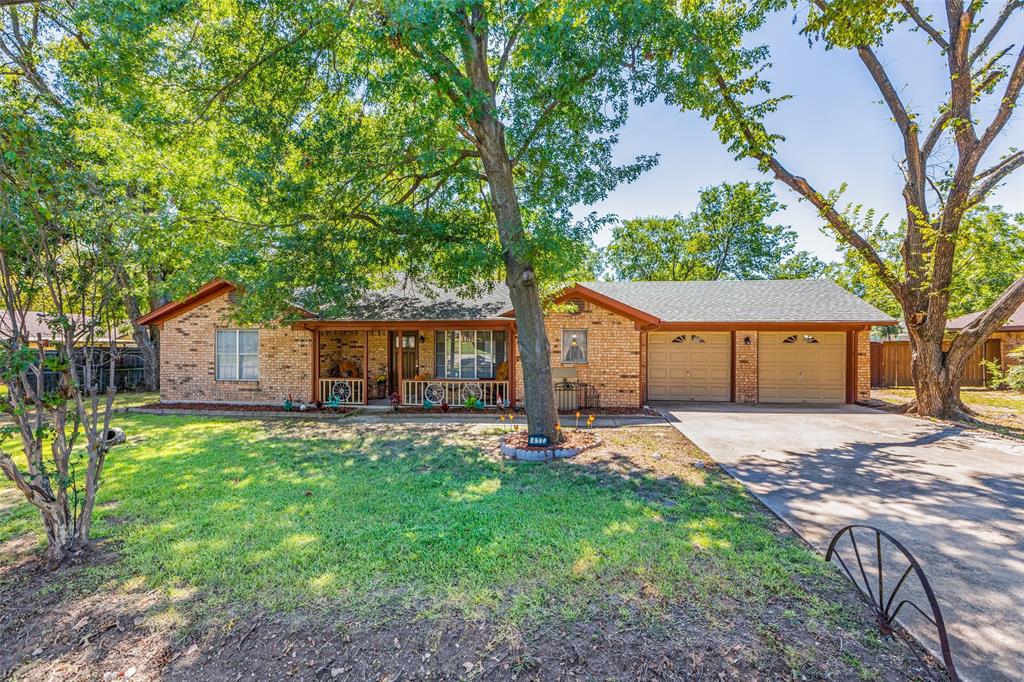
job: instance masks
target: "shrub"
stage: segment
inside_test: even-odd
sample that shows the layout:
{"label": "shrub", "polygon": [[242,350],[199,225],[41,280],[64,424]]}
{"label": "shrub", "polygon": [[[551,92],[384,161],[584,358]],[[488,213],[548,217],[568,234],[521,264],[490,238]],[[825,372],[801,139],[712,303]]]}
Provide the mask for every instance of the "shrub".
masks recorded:
{"label": "shrub", "polygon": [[984,364],[990,376],[988,383],[990,388],[999,388],[1003,387],[1018,391],[1024,391],[1024,344],[1009,352],[1007,357],[1016,363],[1011,364],[1004,370],[997,362],[985,360]]}

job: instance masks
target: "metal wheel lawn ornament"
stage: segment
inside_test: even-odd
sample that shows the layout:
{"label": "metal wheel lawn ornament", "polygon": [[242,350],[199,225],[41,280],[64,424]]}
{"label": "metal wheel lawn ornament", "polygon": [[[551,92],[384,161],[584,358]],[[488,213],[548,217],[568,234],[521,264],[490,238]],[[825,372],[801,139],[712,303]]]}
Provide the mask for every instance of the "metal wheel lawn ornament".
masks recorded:
{"label": "metal wheel lawn ornament", "polygon": [[334,384],[331,391],[331,396],[337,398],[339,402],[344,403],[350,400],[352,392],[351,386],[346,382],[339,382]]}
{"label": "metal wheel lawn ornament", "polygon": [[434,404],[440,404],[445,400],[446,394],[445,389],[440,383],[429,383],[424,390],[424,398]]}
{"label": "metal wheel lawn ornament", "polygon": [[[959,681],[951,653],[950,646],[942,614],[933,590],[919,563],[900,542],[886,532],[874,527],[854,524],[843,528],[834,535],[826,554],[826,560],[830,562],[834,556],[843,570],[849,578],[868,599],[875,614],[881,633],[887,636],[892,635],[896,618],[905,605],[915,610],[936,628],[942,655],[948,676],[952,682]],[[907,565],[886,598],[885,564],[883,557],[883,544],[888,544],[897,549],[895,553],[897,560],[901,554]],[[908,598],[898,598],[910,575],[915,576],[927,600],[931,616]],[[855,536],[855,529],[863,531],[862,535],[874,536],[875,566],[871,568],[870,559],[866,564]],[[847,544],[851,547],[856,563],[858,579],[845,562],[840,552]],[[869,570],[877,573],[874,590],[868,575]]]}
{"label": "metal wheel lawn ornament", "polygon": [[461,396],[464,401],[471,397],[478,401],[482,400],[483,390],[480,384],[476,383],[468,383],[463,385],[461,393]]}

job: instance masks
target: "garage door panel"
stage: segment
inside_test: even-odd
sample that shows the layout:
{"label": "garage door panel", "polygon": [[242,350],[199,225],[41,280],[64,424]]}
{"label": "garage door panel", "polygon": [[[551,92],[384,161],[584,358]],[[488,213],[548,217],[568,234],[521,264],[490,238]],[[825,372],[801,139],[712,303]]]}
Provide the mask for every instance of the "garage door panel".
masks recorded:
{"label": "garage door panel", "polygon": [[668,332],[648,334],[648,397],[653,400],[680,400],[729,401],[730,397],[731,334],[727,333]]}
{"label": "garage door panel", "polygon": [[846,334],[842,332],[798,332],[761,333],[759,337],[759,401],[764,402],[831,403],[845,403],[846,371]]}

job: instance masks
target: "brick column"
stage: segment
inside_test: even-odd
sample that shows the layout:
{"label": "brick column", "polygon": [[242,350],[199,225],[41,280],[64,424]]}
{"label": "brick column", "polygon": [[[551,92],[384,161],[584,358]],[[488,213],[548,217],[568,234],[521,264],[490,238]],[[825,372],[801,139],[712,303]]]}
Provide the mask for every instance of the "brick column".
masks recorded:
{"label": "brick column", "polygon": [[870,340],[870,330],[856,331],[856,372],[857,376],[856,391],[856,402],[867,402],[871,397],[871,363]]}
{"label": "brick column", "polygon": [[735,365],[733,369],[735,380],[735,403],[756,403],[758,399],[758,331],[735,331]]}

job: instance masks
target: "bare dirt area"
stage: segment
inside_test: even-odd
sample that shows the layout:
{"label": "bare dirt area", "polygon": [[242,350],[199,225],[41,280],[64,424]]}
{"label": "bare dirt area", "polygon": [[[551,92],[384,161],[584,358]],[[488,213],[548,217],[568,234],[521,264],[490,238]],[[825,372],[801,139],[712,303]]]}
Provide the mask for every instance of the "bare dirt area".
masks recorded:
{"label": "bare dirt area", "polygon": [[[74,579],[84,568],[117,561],[116,553],[103,546],[78,557],[72,565],[52,574],[40,564],[17,576],[8,566],[0,575],[0,640],[6,643],[0,654],[0,678],[23,680],[179,680],[202,681],[256,679],[333,680],[409,680],[736,679],[794,679],[792,664],[814,651],[830,653],[813,661],[814,679],[857,679],[859,666],[888,672],[875,680],[945,679],[934,668],[916,657],[909,643],[895,642],[871,648],[837,638],[823,622],[792,623],[781,603],[771,609],[771,619],[748,620],[748,612],[737,603],[735,618],[726,623],[707,623],[697,609],[679,603],[654,622],[634,605],[622,602],[605,615],[571,623],[552,624],[527,632],[497,627],[486,620],[469,621],[458,618],[427,619],[410,612],[395,612],[387,619],[372,623],[350,620],[340,613],[274,614],[235,605],[215,619],[189,622],[189,596],[180,603],[156,591],[108,585],[82,594]],[[830,595],[857,607],[855,595]],[[28,552],[21,562],[37,562]],[[4,551],[23,552],[9,543]],[[801,661],[806,676],[809,661]],[[67,592],[55,585],[72,585]]]}
{"label": "bare dirt area", "polygon": [[[988,389],[966,387],[961,390],[961,398],[967,408],[971,411],[974,421],[961,421],[953,422],[960,426],[980,429],[1017,439],[1024,439],[1024,393],[1016,391]],[[905,413],[910,402],[915,396],[912,388],[896,387],[894,388],[872,388],[872,400],[869,406],[895,413]]]}
{"label": "bare dirt area", "polygon": [[[629,578],[598,574],[590,578],[607,584],[582,612],[515,625],[497,612],[484,610],[475,616],[434,609],[417,598],[393,600],[390,607],[360,614],[330,602],[278,612],[185,585],[148,588],[146,578],[121,569],[124,546],[106,539],[55,573],[44,568],[35,539],[25,534],[0,545],[0,679],[25,680],[369,680],[658,680],[823,679],[940,680],[946,677],[908,641],[875,639],[873,618],[855,589],[821,569],[784,568],[789,593],[755,599],[741,593],[717,597],[712,606],[695,593],[701,580],[695,581],[692,594],[666,596]],[[522,472],[546,472],[536,467],[557,467],[583,485],[595,480],[612,495],[635,496],[666,508],[665,524],[686,523],[702,499],[687,502],[677,495],[679,486],[706,486],[708,495],[718,495],[710,478],[732,486],[700,450],[670,427],[603,429],[601,445],[571,460],[548,465],[523,465]],[[729,569],[715,558],[698,554],[689,567],[711,582],[729,579]],[[762,510],[778,540],[792,541],[789,530]],[[497,440],[494,429],[478,432],[482,443]],[[297,427],[273,424],[275,435]]]}

